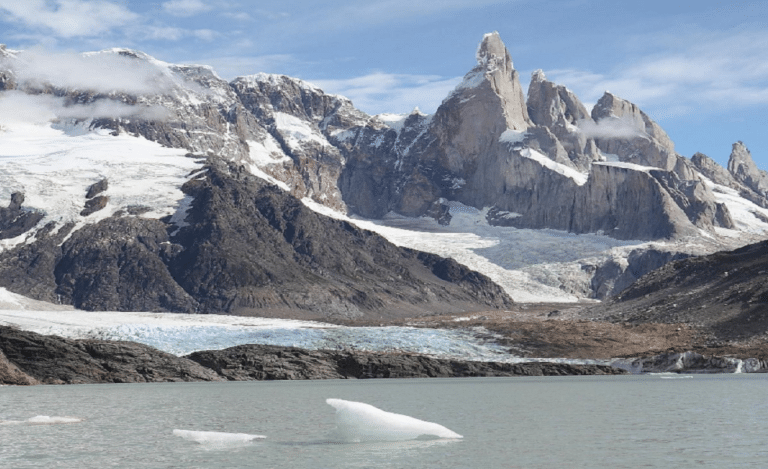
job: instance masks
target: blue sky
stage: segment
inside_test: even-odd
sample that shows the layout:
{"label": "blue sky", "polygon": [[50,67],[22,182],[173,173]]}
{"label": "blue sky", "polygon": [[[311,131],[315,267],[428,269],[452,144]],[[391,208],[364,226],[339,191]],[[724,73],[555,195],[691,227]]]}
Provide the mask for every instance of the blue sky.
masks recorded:
{"label": "blue sky", "polygon": [[111,0],[0,0],[0,42],[13,49],[39,48],[47,52],[80,52],[116,47],[136,48],[167,62],[209,64],[225,79],[260,72],[281,73],[305,79],[330,92],[346,95],[361,109],[370,113],[411,111],[415,106],[430,114],[475,62],[475,50],[484,33],[498,31],[508,47],[525,88],[533,70],[541,68],[551,80],[569,87],[589,107],[607,90],[639,105],[671,135],[678,152],[688,157],[699,150],[725,165],[733,142],[742,139],[761,168],[768,169],[768,2],[667,0],[638,2],[601,0],[449,0],[435,1],[401,0],[311,2],[302,0],[261,1],[185,0],[147,1]]}

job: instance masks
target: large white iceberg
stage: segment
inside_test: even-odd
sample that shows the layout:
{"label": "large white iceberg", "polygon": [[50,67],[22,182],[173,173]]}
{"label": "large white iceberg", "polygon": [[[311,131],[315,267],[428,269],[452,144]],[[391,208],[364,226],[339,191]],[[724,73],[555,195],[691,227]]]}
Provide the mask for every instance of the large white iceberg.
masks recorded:
{"label": "large white iceberg", "polygon": [[420,437],[431,437],[451,439],[460,439],[462,436],[439,424],[420,420],[409,416],[387,412],[365,403],[330,398],[325,401],[336,409],[337,436],[340,440],[352,442],[375,441],[403,441],[416,439]]}

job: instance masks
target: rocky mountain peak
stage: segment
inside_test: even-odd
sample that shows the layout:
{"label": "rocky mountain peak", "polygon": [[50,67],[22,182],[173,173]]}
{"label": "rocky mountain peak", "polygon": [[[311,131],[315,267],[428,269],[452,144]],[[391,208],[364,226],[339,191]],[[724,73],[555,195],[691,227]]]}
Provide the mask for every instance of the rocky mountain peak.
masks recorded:
{"label": "rocky mountain peak", "polygon": [[[675,151],[674,144],[664,130],[635,104],[606,91],[593,108],[591,114],[592,119],[598,124],[592,131],[599,149],[605,153],[617,155],[621,161],[668,170],[677,170],[679,165],[679,158]],[[689,175],[681,174],[685,179]],[[680,173],[686,173],[681,168]]]}
{"label": "rocky mountain peak", "polygon": [[504,119],[504,128],[500,129],[499,134],[507,129],[524,130],[532,125],[526,108],[524,95],[519,80],[517,72],[514,68],[509,52],[497,33],[485,34],[476,54],[478,64],[465,75],[464,79],[442,104],[451,107],[462,107],[462,114],[472,114],[480,110],[465,109],[480,106],[487,109],[490,105],[491,114],[501,113]]}
{"label": "rocky mountain peak", "polygon": [[729,158],[728,169],[733,172],[737,171],[739,166],[753,166],[754,162],[751,156],[751,153],[742,141],[737,141],[732,146],[732,151]]}
{"label": "rocky mountain peak", "polygon": [[[527,110],[531,120],[538,126],[546,128],[559,142],[563,152],[567,153],[567,159],[566,164],[572,164],[580,170],[588,170],[592,161],[599,159],[599,154],[593,140],[582,132],[577,126],[584,121],[592,122],[589,112],[576,96],[564,86],[556,84],[548,80],[542,70],[537,70],[532,73],[531,81],[528,89]],[[544,151],[552,160],[559,161],[553,151]],[[543,143],[540,137],[539,144]],[[544,150],[545,145],[540,148]]]}
{"label": "rocky mountain peak", "polygon": [[510,55],[506,47],[502,41],[498,32],[485,34],[478,48],[476,55],[477,61],[479,66],[483,66],[490,70],[494,68],[507,68],[511,71],[514,67]]}
{"label": "rocky mountain peak", "polygon": [[533,72],[532,71],[531,81],[534,82],[540,82],[547,81],[547,77],[542,69],[538,69]]}
{"label": "rocky mountain peak", "polygon": [[728,170],[735,179],[759,194],[764,197],[768,196],[768,173],[759,169],[752,158],[751,154],[743,142],[739,141],[733,144],[732,149],[728,164]]}

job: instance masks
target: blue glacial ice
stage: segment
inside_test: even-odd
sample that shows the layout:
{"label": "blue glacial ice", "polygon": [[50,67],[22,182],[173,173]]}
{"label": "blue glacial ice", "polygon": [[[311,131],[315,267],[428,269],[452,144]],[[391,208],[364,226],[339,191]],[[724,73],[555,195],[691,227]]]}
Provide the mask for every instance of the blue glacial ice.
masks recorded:
{"label": "blue glacial ice", "polygon": [[306,349],[354,350],[380,352],[407,352],[427,354],[447,358],[474,360],[501,360],[509,356],[507,349],[486,338],[479,337],[470,331],[443,330],[406,327],[321,327],[304,328],[300,327],[278,328],[237,327],[210,325],[167,325],[122,324],[111,327],[100,328],[89,333],[89,337],[110,340],[125,340],[139,342],[176,355],[184,355],[201,350],[218,350],[242,344],[259,344],[300,347]]}

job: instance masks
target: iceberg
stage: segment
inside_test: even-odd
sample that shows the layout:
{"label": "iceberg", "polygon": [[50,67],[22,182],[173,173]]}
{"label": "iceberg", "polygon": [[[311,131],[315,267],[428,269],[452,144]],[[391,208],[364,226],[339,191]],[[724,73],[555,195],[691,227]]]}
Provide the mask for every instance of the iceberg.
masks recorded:
{"label": "iceberg", "polygon": [[462,439],[462,436],[439,424],[421,420],[408,416],[385,411],[365,403],[329,398],[325,402],[336,409],[337,436],[340,440],[350,442],[379,441],[405,441],[425,437],[452,439]]}
{"label": "iceberg", "polygon": [[51,416],[37,415],[39,416],[32,417],[26,420],[19,421],[15,420],[4,420],[0,419],[0,425],[51,425],[64,424],[79,423],[83,421],[83,419],[75,417],[67,417]]}
{"label": "iceberg", "polygon": [[267,438],[263,435],[239,433],[216,432],[208,431],[201,431],[174,429],[172,434],[187,440],[194,441],[201,444],[222,446],[227,445],[249,443],[252,441]]}

